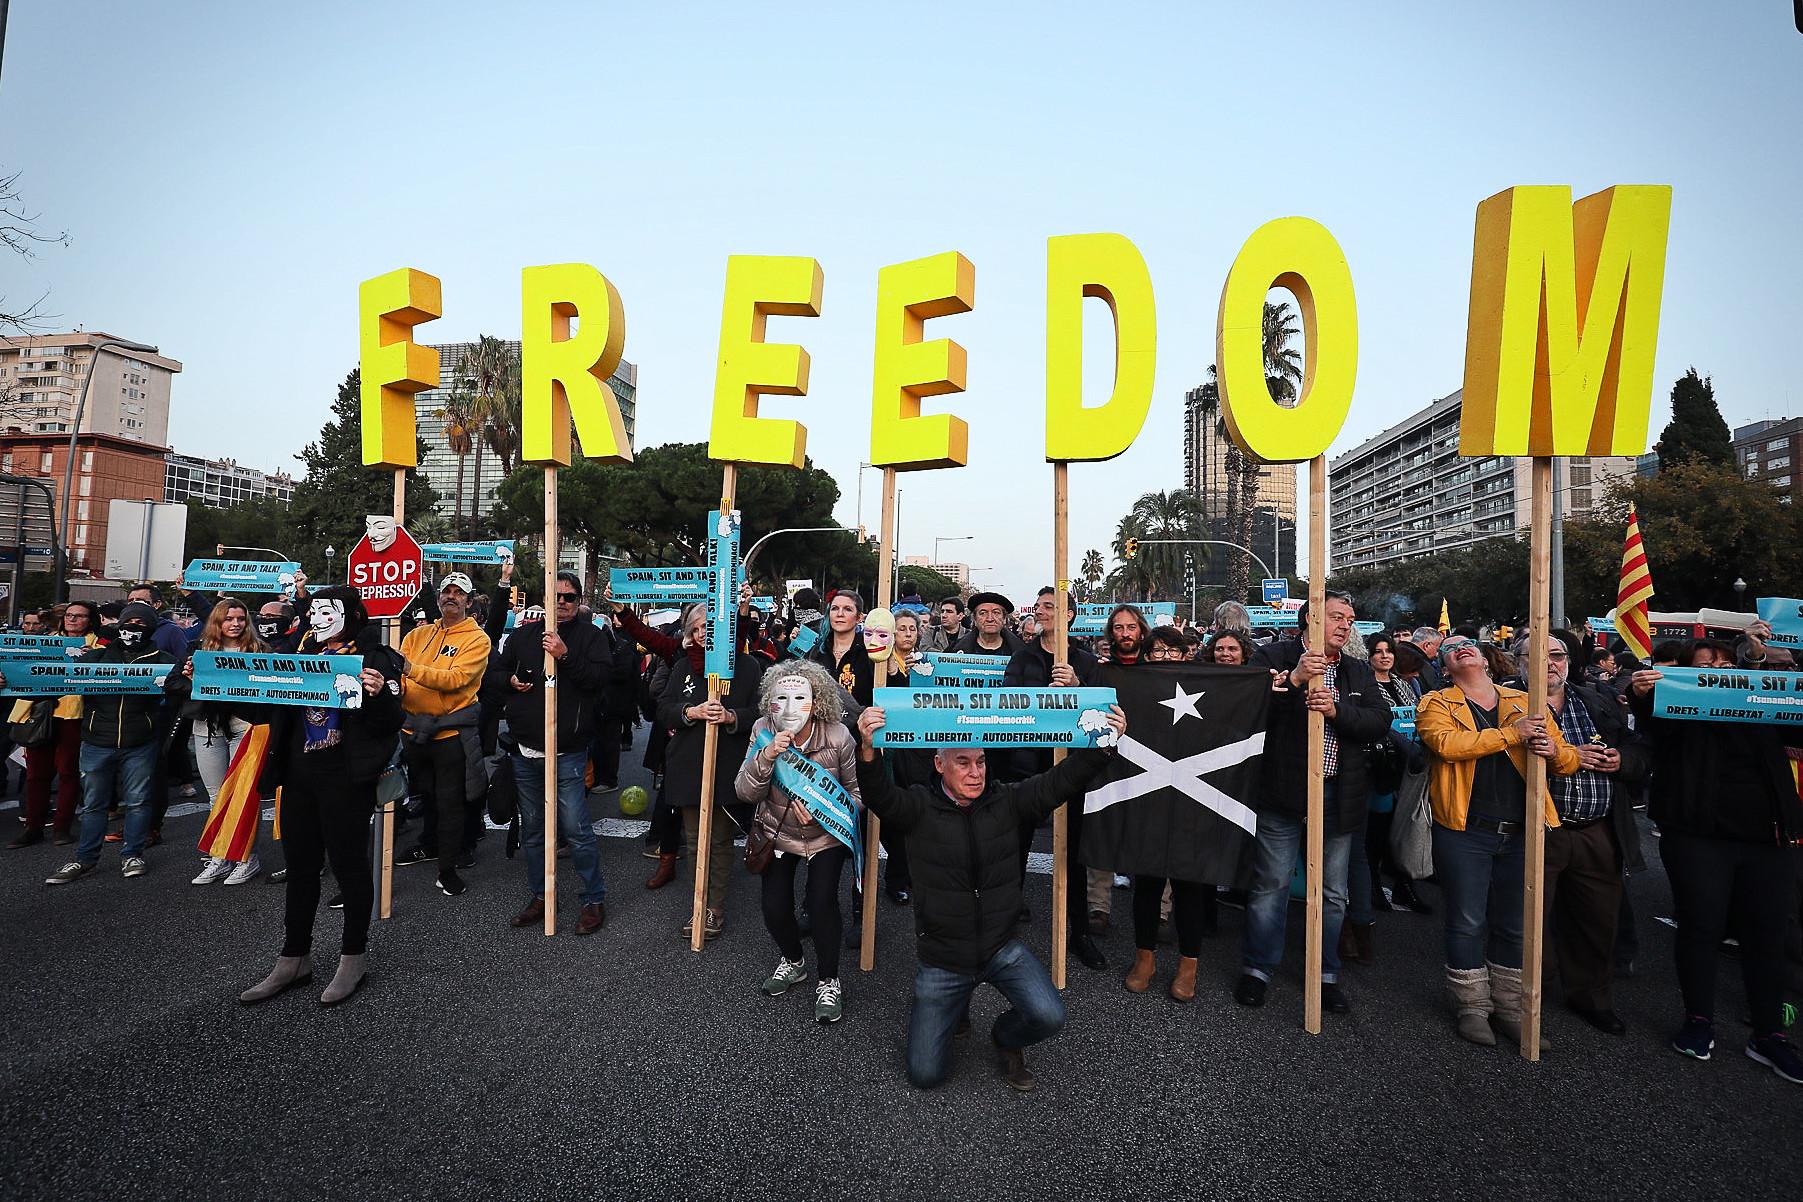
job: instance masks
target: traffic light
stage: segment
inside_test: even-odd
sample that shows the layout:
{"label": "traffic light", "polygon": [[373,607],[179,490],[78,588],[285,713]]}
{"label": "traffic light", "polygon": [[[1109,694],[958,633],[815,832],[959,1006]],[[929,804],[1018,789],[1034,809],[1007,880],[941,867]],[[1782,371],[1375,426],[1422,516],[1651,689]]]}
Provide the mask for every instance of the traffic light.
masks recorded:
{"label": "traffic light", "polygon": [[1125,557],[1130,560],[1136,557],[1139,546],[1139,540],[1136,538],[1128,538],[1125,543]]}

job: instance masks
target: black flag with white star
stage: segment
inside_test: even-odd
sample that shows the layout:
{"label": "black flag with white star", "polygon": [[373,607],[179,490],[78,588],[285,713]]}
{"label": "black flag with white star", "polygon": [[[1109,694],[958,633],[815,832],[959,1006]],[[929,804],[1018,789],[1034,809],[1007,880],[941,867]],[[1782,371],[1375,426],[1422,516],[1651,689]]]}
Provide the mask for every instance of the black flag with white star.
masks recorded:
{"label": "black flag with white star", "polygon": [[1097,684],[1114,688],[1128,719],[1127,733],[1113,763],[1085,797],[1080,850],[1082,861],[1093,868],[1216,884],[1236,884],[1243,850],[1256,832],[1256,818],[1250,806],[1256,796],[1270,686],[1269,672],[1260,668],[1188,663],[1144,663],[1136,665],[1104,664]]}

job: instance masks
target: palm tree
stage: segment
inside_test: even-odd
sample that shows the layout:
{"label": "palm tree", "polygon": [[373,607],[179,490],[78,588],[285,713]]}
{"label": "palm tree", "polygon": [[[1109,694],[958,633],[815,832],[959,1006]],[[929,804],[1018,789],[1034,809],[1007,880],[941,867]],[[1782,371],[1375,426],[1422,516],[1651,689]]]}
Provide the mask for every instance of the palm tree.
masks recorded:
{"label": "palm tree", "polygon": [[1146,492],[1134,504],[1122,524],[1128,535],[1151,541],[1141,547],[1136,562],[1141,565],[1141,574],[1152,591],[1144,600],[1174,598],[1183,585],[1185,562],[1183,542],[1202,538],[1201,504],[1196,494],[1186,489]]}
{"label": "palm tree", "polygon": [[481,515],[482,447],[492,445],[490,429],[510,422],[506,396],[509,381],[517,372],[517,358],[500,338],[482,334],[465,361],[465,372],[470,382],[471,394],[468,412],[468,424],[474,440],[475,464],[470,514],[472,526]]}
{"label": "palm tree", "polygon": [[454,381],[447,399],[437,415],[444,423],[443,437],[448,450],[458,457],[458,471],[454,499],[454,528],[460,532],[463,512],[465,470],[468,456],[473,444],[470,416],[471,395],[462,381]]}
{"label": "palm tree", "polygon": [[1096,549],[1089,549],[1083,556],[1080,573],[1084,587],[1083,594],[1086,600],[1092,598],[1096,588],[1105,574],[1105,566],[1101,552]]}

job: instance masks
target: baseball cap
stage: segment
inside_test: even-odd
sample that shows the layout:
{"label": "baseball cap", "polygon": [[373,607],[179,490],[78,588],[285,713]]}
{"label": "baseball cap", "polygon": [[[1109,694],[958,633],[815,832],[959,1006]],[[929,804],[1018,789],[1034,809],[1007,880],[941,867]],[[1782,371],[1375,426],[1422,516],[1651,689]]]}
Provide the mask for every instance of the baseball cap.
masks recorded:
{"label": "baseball cap", "polygon": [[455,587],[467,594],[474,591],[472,579],[466,573],[459,571],[453,571],[445,575],[440,581],[439,590],[441,592],[448,588]]}

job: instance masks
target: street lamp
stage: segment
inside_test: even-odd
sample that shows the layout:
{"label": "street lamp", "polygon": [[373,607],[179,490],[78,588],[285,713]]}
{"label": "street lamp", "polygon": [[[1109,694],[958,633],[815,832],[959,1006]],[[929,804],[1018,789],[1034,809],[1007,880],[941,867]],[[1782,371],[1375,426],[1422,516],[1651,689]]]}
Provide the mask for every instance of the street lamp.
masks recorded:
{"label": "street lamp", "polygon": [[1744,596],[1747,586],[1743,578],[1738,577],[1732,585],[1737,595],[1737,605],[1744,605]]}
{"label": "street lamp", "polygon": [[69,445],[64,475],[60,522],[64,555],[60,558],[54,596],[57,604],[66,600],[66,586],[67,554],[70,543],[70,506],[78,438],[90,389],[103,351],[109,349],[120,349],[155,354],[160,353],[157,346],[115,338],[105,338],[94,345],[71,427]]}
{"label": "street lamp", "polygon": [[327,562],[326,583],[329,586],[334,583],[334,579],[332,569],[332,562],[336,552],[334,546],[328,545],[324,549],[324,554]]}
{"label": "street lamp", "polygon": [[934,565],[937,566],[941,562],[939,551],[939,545],[946,541],[969,541],[974,540],[975,536],[935,536],[934,541]]}

